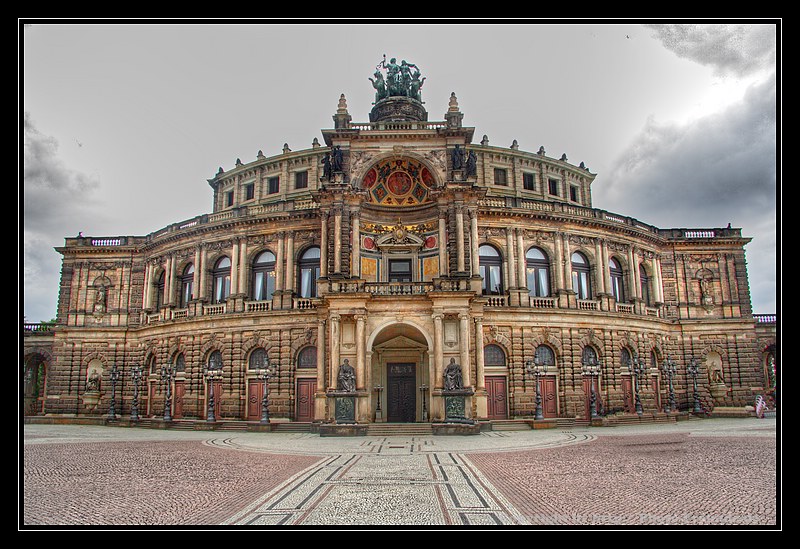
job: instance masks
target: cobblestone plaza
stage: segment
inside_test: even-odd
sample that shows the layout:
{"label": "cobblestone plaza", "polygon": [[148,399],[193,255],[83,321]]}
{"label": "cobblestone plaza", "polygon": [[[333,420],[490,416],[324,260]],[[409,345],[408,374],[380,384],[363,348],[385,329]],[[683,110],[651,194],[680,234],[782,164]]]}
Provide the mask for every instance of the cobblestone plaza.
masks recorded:
{"label": "cobblestone plaza", "polygon": [[264,433],[189,431],[70,425],[25,425],[22,441],[19,525],[22,530],[86,527],[139,528],[143,527],[247,529],[263,527],[290,529],[351,528],[607,528],[633,526],[659,528],[780,528],[780,467],[775,418],[689,420],[672,424],[493,432],[470,436],[321,437],[310,433]]}

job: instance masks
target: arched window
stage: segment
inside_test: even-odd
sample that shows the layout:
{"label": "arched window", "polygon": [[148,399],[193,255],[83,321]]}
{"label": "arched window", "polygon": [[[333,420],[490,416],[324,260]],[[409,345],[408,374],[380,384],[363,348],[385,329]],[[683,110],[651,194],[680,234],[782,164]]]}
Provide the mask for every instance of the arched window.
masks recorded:
{"label": "arched window", "polygon": [[268,356],[266,350],[262,348],[257,348],[251,352],[248,363],[248,370],[258,370],[268,368],[269,366]]}
{"label": "arched window", "polygon": [[151,374],[156,374],[158,373],[157,366],[157,362],[155,356],[151,355],[148,361],[148,369]]}
{"label": "arched window", "polygon": [[209,355],[208,364],[208,370],[219,370],[223,368],[222,357],[220,350],[215,350]]}
{"label": "arched window", "polygon": [[179,353],[181,354],[178,354],[175,360],[175,371],[178,372],[185,372],[185,358],[183,353]]}
{"label": "arched window", "polygon": [[546,254],[539,248],[533,247],[528,250],[526,254],[526,278],[530,296],[539,297],[546,297],[550,295],[550,291],[549,281],[550,277],[549,272],[549,261]]}
{"label": "arched window", "polygon": [[225,302],[230,294],[231,274],[231,260],[227,257],[221,257],[216,263],[212,272],[213,284],[213,290],[212,303],[221,303]]}
{"label": "arched window", "polygon": [[623,276],[623,271],[617,259],[611,258],[609,261],[609,266],[611,286],[611,292],[615,300],[619,303],[624,302],[625,298]]}
{"label": "arched window", "polygon": [[266,300],[271,300],[275,290],[276,270],[275,272],[276,262],[275,255],[269,251],[263,251],[255,259],[253,265],[253,299],[257,301]]}
{"label": "arched window", "polygon": [[165,282],[166,274],[163,270],[160,275],[156,284],[156,308],[160,309],[165,303]]}
{"label": "arched window", "polygon": [[188,307],[189,302],[193,297],[194,267],[191,263],[184,268],[184,269],[180,279],[180,288],[181,286],[179,304],[180,308],[184,308]]}
{"label": "arched window", "polygon": [[620,364],[622,368],[626,368],[631,371],[633,367],[632,361],[632,357],[630,351],[626,348],[622,347],[620,354]]}
{"label": "arched window", "polygon": [[480,274],[482,278],[482,293],[485,295],[499,295],[503,293],[502,272],[502,259],[497,249],[490,245],[485,244],[479,247],[479,264]]}
{"label": "arched window", "polygon": [[487,367],[502,367],[506,366],[506,357],[504,352],[500,346],[493,344],[484,346],[484,365]]}
{"label": "arched window", "polygon": [[576,293],[578,299],[589,299],[591,295],[591,289],[589,277],[589,263],[585,256],[580,252],[576,252],[571,255],[573,289]]}
{"label": "arched window", "polygon": [[541,365],[551,366],[555,365],[555,355],[553,351],[549,346],[545,345],[539,345],[536,349],[535,353],[538,360]]}
{"label": "arched window", "polygon": [[315,246],[309,248],[303,252],[298,262],[299,275],[298,280],[299,285],[298,290],[298,295],[303,298],[308,298],[317,297],[317,280],[320,274],[320,248]]}
{"label": "arched window", "polygon": [[650,280],[645,269],[643,265],[639,264],[639,269],[640,283],[642,295],[641,296],[646,306],[651,306]]}
{"label": "arched window", "polygon": [[302,349],[297,356],[297,369],[316,369],[317,365],[317,351],[316,347],[310,346]]}

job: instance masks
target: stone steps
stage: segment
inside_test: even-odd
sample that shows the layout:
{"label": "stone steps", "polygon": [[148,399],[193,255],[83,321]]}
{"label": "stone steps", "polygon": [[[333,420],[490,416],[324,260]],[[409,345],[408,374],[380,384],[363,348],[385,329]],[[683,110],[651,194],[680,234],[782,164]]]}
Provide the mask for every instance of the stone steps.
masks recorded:
{"label": "stone steps", "polygon": [[421,436],[432,435],[432,426],[428,423],[373,423],[368,425],[367,430],[367,436]]}
{"label": "stone steps", "polygon": [[531,427],[529,423],[523,420],[493,420],[490,422],[492,431],[524,431],[531,430]]}
{"label": "stone steps", "polygon": [[294,422],[288,422],[286,423],[272,423],[271,428],[272,432],[311,432],[312,423]]}

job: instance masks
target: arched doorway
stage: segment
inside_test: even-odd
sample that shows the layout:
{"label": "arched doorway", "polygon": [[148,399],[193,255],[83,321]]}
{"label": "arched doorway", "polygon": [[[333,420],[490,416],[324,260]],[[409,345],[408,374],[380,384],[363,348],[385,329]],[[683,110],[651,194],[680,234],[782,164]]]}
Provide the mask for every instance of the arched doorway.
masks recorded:
{"label": "arched doorway", "polygon": [[37,353],[28,357],[24,363],[23,378],[23,412],[25,416],[36,415],[42,412],[42,406],[44,398],[45,387],[46,367],[45,357]]}
{"label": "arched doorway", "polygon": [[430,409],[431,367],[431,359],[427,337],[419,328],[410,324],[398,323],[383,327],[377,331],[370,344],[369,364],[373,387],[379,389],[374,392],[373,418],[376,422],[407,423],[427,421]]}

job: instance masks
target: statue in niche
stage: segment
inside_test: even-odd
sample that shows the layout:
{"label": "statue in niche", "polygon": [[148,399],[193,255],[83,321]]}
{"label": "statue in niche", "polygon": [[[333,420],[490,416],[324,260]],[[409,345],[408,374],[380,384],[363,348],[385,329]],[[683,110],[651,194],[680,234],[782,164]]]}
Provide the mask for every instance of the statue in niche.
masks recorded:
{"label": "statue in niche", "polygon": [[104,286],[99,286],[95,288],[95,294],[94,301],[93,312],[97,314],[106,312],[107,302],[107,288]]}
{"label": "statue in niche", "polygon": [[450,361],[444,372],[444,389],[448,391],[459,390],[463,389],[463,380],[461,366],[455,362],[455,358],[450,358]]}
{"label": "statue in niche", "polygon": [[350,393],[356,391],[356,387],[355,372],[353,368],[349,363],[349,359],[345,359],[342,365],[340,365],[337,380],[337,390],[341,392],[346,392]]}
{"label": "statue in niche", "polygon": [[98,370],[93,370],[90,374],[87,380],[86,385],[86,392],[100,392],[101,378],[100,374]]}
{"label": "statue in niche", "polygon": [[468,154],[466,165],[466,176],[477,176],[477,159],[476,155],[474,151],[470,150]]}

